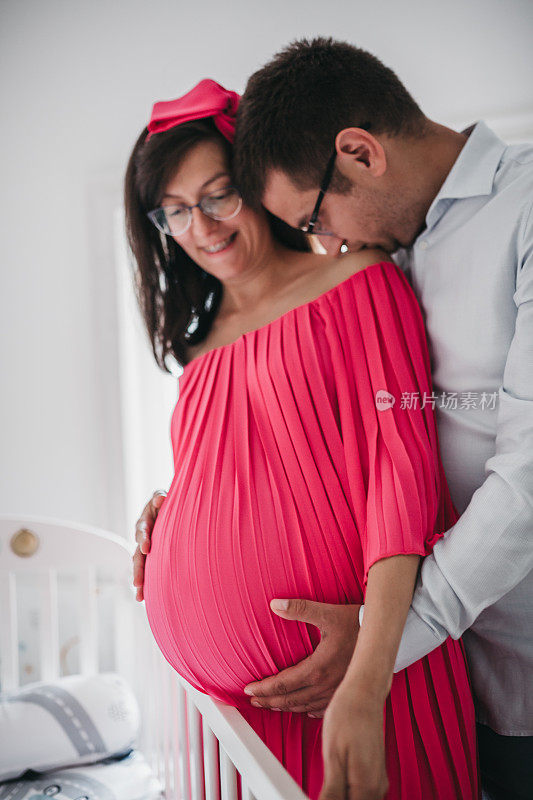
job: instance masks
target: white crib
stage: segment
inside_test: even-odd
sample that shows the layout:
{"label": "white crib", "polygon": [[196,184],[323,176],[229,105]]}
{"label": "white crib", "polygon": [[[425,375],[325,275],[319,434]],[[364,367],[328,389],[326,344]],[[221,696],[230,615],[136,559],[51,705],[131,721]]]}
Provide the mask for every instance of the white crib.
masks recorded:
{"label": "white crib", "polygon": [[59,633],[62,611],[59,588],[62,576],[69,576],[79,600],[78,653],[80,674],[90,674],[102,669],[100,661],[102,618],[99,595],[111,596],[113,663],[104,666],[123,675],[133,687],[141,708],[142,725],[138,746],[164,787],[165,800],[238,800],[237,773],[241,774],[241,800],[305,800],[306,796],[280,763],[235,708],[220,703],[197,691],[172,670],[154,643],[146,618],[144,604],[136,603],[132,581],[132,555],[135,547],[117,535],[90,527],[60,520],[2,515],[0,521],[0,676],[2,692],[19,686],[19,639],[18,624],[22,585],[30,580],[33,590],[39,593],[39,644],[40,680],[53,680],[61,675]]}

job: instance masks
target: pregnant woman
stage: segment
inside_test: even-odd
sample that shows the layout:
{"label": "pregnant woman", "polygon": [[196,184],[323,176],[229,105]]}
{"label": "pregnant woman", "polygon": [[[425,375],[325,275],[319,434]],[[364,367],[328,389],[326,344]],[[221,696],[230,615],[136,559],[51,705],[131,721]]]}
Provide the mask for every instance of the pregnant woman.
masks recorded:
{"label": "pregnant woman", "polygon": [[148,128],[141,133],[130,158],[126,180],[126,209],[129,240],[137,265],[136,286],[156,358],[161,367],[168,353],[184,366],[170,428],[176,473],[156,519],[144,573],[144,595],[150,628],[167,661],[196,688],[237,708],[311,798],[318,799],[324,776],[321,743],[322,720],[307,715],[252,707],[243,687],[300,661],[314,651],[321,637],[315,626],[282,619],[270,610],[270,599],[295,597],[336,604],[365,603],[365,617],[342,689],[365,714],[354,713],[354,733],[363,737],[377,734],[376,764],[388,778],[387,800],[469,800],[478,797],[474,716],[462,644],[450,639],[422,660],[393,676],[395,656],[414,586],[419,561],[456,518],[440,462],[435,421],[431,408],[402,408],[402,393],[431,393],[429,363],[420,309],[402,273],[382,252],[368,250],[336,259],[292,248],[276,237],[266,212],[245,207],[231,180],[231,148],[238,97],[212,81],[203,81],[184,97],[155,105]]}

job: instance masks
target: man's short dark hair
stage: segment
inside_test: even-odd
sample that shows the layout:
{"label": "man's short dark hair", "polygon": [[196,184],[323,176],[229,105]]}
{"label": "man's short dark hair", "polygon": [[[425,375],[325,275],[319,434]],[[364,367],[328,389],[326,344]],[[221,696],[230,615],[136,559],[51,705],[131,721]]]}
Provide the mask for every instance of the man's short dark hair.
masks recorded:
{"label": "man's short dark hair", "polygon": [[[286,173],[300,189],[318,188],[338,132],[347,127],[364,127],[373,134],[417,136],[423,133],[425,118],[419,107],[393,71],[372,54],[348,43],[321,37],[310,40],[304,39],[291,43],[249,79],[239,107],[234,152],[234,169],[236,180],[247,203],[257,208],[264,193],[267,174],[270,169],[278,169]],[[334,179],[331,188],[342,192],[342,184]]]}

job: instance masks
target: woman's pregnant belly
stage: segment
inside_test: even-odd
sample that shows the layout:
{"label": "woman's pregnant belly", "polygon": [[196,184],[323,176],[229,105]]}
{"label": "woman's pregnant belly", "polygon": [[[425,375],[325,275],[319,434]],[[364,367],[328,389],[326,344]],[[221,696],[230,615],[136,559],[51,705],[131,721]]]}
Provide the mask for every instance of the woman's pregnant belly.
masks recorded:
{"label": "woman's pregnant belly", "polygon": [[[249,708],[249,700],[243,692],[245,684],[278,672],[310,655],[320,640],[320,633],[314,626],[279,618],[268,605],[273,598],[296,597],[335,603],[361,602],[361,559],[353,556],[359,552],[356,530],[335,531],[328,516],[329,528],[324,530],[318,509],[315,519],[299,520],[292,497],[279,495],[274,503],[264,491],[245,489],[237,482],[214,493],[212,488],[185,486],[175,479],[159,512],[152,534],[152,545],[145,564],[144,593],[148,620],[157,643],[168,662],[195,687],[224,702]],[[346,546],[346,539],[354,544],[351,552]]]}

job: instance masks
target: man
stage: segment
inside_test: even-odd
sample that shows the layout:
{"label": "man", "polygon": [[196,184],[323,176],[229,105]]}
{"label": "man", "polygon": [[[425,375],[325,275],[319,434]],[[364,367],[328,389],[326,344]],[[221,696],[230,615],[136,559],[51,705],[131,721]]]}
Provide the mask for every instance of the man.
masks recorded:
{"label": "man", "polygon": [[[396,398],[396,403],[432,403],[436,409],[443,462],[455,505],[462,516],[423,564],[395,667],[399,671],[428,653],[448,637],[464,636],[476,702],[482,775],[487,796],[495,800],[533,797],[533,643],[532,639],[533,417],[533,146],[506,146],[481,122],[461,134],[427,119],[397,77],[373,56],[346,43],[320,39],[293,43],[251,77],[240,105],[235,148],[236,179],[248,204],[261,204],[291,225],[315,234],[328,252],[377,245],[391,252],[410,280],[425,313],[435,390],[429,398]],[[347,668],[356,639],[351,608],[291,599],[286,610],[272,608],[286,619],[297,619],[319,626],[323,638],[313,654],[298,665],[250,686],[253,704],[322,716]],[[348,798],[347,762],[363,764],[349,741],[350,720],[337,717],[333,731],[324,723],[326,779],[320,800]],[[143,525],[151,526],[152,504],[142,515],[137,538],[141,545]]]}
{"label": "man", "polygon": [[[431,398],[396,398],[397,402],[431,402],[436,406],[443,461],[453,500],[462,516],[424,562],[397,660],[398,670],[424,656],[448,636],[464,636],[477,707],[481,764],[487,792],[494,798],[533,797],[533,363],[533,146],[505,146],[482,122],[461,134],[427,119],[395,75],[371,55],[346,43],[320,39],[293,43],[250,78],[240,105],[235,146],[235,173],[247,203],[262,205],[291,225],[315,233],[328,251],[335,252],[343,241],[349,249],[378,245],[391,252],[410,280],[425,313],[435,390]],[[272,678],[254,685],[263,705],[280,704]],[[296,690],[298,676],[294,668],[285,694]]]}

